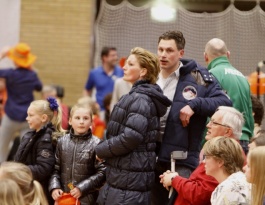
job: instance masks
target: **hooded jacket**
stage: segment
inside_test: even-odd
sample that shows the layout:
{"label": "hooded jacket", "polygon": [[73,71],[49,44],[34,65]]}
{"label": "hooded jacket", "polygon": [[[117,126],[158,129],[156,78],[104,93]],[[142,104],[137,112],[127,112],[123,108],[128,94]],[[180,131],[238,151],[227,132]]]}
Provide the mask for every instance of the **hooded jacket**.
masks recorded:
{"label": "hooded jacket", "polygon": [[[176,160],[176,165],[185,166],[194,169],[199,165],[199,155],[201,148],[201,143],[206,123],[207,117],[211,117],[219,106],[232,106],[232,102],[223,91],[218,82],[209,72],[206,68],[202,67],[193,60],[182,59],[183,66],[180,69],[180,74],[177,86],[170,111],[168,117],[158,158],[158,162],[165,162],[169,165],[164,169],[170,169],[170,157],[172,151],[188,151],[188,158],[184,160]],[[183,127],[180,118],[180,110],[188,104],[194,112],[187,127]]]}
{"label": "hooded jacket", "polygon": [[171,103],[169,99],[162,94],[162,91],[158,85],[149,83],[145,81],[137,81],[133,86],[130,92],[122,97],[114,107],[111,115],[107,130],[107,139],[101,143],[96,147],[96,152],[98,157],[106,160],[106,165],[107,169],[106,174],[107,184],[101,189],[98,201],[99,204],[144,204],[142,205],[150,204],[150,198],[149,193],[155,176],[154,171],[156,160],[155,147],[156,149],[156,141],[159,137],[160,123],[160,119],[166,112],[167,108]]}

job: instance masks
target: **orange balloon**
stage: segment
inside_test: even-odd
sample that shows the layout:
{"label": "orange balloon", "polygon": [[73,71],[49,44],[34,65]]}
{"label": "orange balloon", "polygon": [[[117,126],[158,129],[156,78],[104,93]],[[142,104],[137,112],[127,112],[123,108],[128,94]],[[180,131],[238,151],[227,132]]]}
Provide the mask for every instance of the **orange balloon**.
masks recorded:
{"label": "orange balloon", "polygon": [[122,57],[119,62],[120,67],[123,68],[123,66],[124,66],[127,59],[126,57]]}
{"label": "orange balloon", "polygon": [[257,76],[257,72],[255,72],[251,73],[248,77],[248,81],[250,85],[251,93],[257,95],[258,88],[256,87],[259,87],[259,95],[261,95],[265,94],[265,73],[261,72],[260,71],[259,78],[259,84],[258,86],[257,79],[258,79]]}

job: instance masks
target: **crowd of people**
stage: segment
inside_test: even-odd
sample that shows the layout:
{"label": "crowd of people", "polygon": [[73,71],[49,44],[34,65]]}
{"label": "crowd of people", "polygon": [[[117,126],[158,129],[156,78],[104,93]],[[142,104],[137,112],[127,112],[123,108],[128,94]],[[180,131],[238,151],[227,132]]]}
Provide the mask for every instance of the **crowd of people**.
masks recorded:
{"label": "crowd of people", "polygon": [[[71,108],[63,103],[64,91],[62,87],[57,85],[43,85],[33,67],[36,57],[26,43],[21,43],[0,53],[0,59],[7,57],[14,61],[15,68],[0,70],[1,88],[6,95],[0,129],[0,187],[0,205],[60,205],[64,204],[95,205],[209,205],[231,205],[235,204],[258,205],[265,204],[265,169],[263,165],[265,161],[265,132],[261,127],[264,111],[263,105],[260,100],[251,94],[248,82],[243,74],[230,64],[230,53],[224,41],[218,38],[210,39],[205,46],[204,57],[207,67],[200,65],[194,60],[184,59],[185,39],[181,31],[167,31],[158,37],[157,55],[141,47],[132,48],[125,61],[119,67],[117,49],[113,47],[103,47],[101,54],[102,65],[91,70],[82,95]],[[19,143],[12,158],[8,158],[12,143],[20,130]],[[34,90],[42,92],[42,100],[34,100],[33,95]]]}

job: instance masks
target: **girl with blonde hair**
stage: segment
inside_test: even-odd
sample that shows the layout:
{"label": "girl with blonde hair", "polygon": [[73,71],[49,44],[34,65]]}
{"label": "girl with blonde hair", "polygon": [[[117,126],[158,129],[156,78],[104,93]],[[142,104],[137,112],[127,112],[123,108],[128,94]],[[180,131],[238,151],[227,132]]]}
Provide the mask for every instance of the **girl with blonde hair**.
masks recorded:
{"label": "girl with blonde hair", "polygon": [[25,205],[22,193],[19,187],[16,182],[10,179],[4,179],[0,180],[0,188],[1,186],[0,193],[0,204],[3,205]]}
{"label": "girl with blonde hair", "polygon": [[[42,187],[38,181],[34,180],[31,171],[29,167],[23,164],[14,162],[2,162],[0,168],[0,182],[2,182],[5,178],[10,179],[16,182],[20,189],[18,192],[18,195],[20,190],[24,199],[25,200],[21,199],[20,203],[16,203],[20,205],[26,204],[24,205],[48,205],[46,198],[43,191]],[[1,190],[2,190],[4,185],[0,184]],[[16,187],[12,185],[12,189],[16,189]],[[0,202],[1,205],[5,204],[4,203]],[[13,203],[8,203],[8,205],[10,205]]]}
{"label": "girl with blonde hair", "polygon": [[53,145],[53,136],[59,136],[63,130],[61,127],[61,111],[57,102],[55,98],[50,97],[45,100],[37,100],[32,102],[29,107],[27,113],[27,121],[31,130],[24,135],[18,149],[15,157],[15,161],[23,163],[27,165],[30,169],[33,175],[34,180],[39,181],[43,187],[43,189],[50,204],[53,204],[53,201],[48,191],[48,182],[54,169],[55,161],[55,142]]}
{"label": "girl with blonde hair", "polygon": [[65,193],[68,193],[68,197],[75,198],[76,203],[78,201],[83,205],[94,205],[96,202],[98,191],[105,181],[105,165],[96,160],[95,148],[100,141],[100,140],[92,134],[91,126],[92,124],[92,117],[93,113],[91,108],[87,105],[77,104],[72,107],[70,114],[69,123],[72,127],[68,133],[61,137],[58,141],[56,152],[56,160],[55,169],[50,179],[49,190],[54,200],[60,204],[61,200],[65,197]]}
{"label": "girl with blonde hair", "polygon": [[265,159],[265,146],[260,146],[252,149],[249,153],[247,159],[247,166],[245,166],[245,172],[246,178],[248,182],[252,183],[251,200],[251,205],[260,205],[265,204],[265,165],[264,167]]}

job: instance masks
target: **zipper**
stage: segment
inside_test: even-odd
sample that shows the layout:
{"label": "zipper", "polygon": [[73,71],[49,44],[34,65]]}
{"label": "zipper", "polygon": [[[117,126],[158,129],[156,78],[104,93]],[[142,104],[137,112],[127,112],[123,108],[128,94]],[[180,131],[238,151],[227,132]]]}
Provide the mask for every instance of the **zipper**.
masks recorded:
{"label": "zipper", "polygon": [[72,174],[71,179],[73,183],[74,169],[75,165],[74,167],[75,164],[74,161],[75,163],[76,152],[78,137],[76,142],[76,139],[75,141],[74,152],[73,159],[72,170]]}

